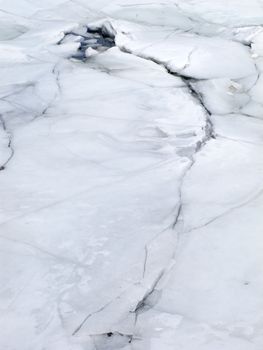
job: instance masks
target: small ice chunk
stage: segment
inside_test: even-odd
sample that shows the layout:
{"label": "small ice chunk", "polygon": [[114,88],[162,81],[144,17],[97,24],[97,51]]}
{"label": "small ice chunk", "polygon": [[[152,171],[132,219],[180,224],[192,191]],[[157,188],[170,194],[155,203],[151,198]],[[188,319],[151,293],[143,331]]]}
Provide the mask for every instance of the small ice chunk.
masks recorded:
{"label": "small ice chunk", "polygon": [[98,51],[94,50],[94,49],[90,47],[86,49],[85,54],[85,55],[87,58],[95,55],[98,54]]}
{"label": "small ice chunk", "polygon": [[235,95],[234,94],[241,91],[242,89],[242,85],[233,81],[231,81],[231,83],[228,88],[228,92],[227,93],[231,95]]}

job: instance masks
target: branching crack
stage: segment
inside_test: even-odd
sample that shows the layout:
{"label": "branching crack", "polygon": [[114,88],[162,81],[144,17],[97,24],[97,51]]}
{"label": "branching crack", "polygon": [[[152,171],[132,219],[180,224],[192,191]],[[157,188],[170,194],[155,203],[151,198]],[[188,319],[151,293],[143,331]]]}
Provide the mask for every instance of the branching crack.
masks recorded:
{"label": "branching crack", "polygon": [[[195,87],[195,83],[201,80],[184,74],[183,71],[191,65],[191,60],[192,56],[197,49],[195,47],[188,55],[187,61],[181,70],[177,71],[173,71],[169,66],[169,62],[167,63],[161,62],[152,57],[146,57],[144,53],[136,53],[124,46],[118,46],[121,51],[141,58],[147,60],[164,67],[168,74],[172,75],[181,79],[185,85],[189,93],[202,109],[205,116],[205,122],[203,128],[203,135],[201,139],[197,141],[194,149],[189,157],[190,162],[189,165],[182,176],[179,188],[179,202],[176,208],[176,213],[172,225],[168,228],[172,228],[176,233],[179,241],[181,235],[185,233],[180,225],[183,220],[183,209],[182,192],[185,178],[195,163],[195,156],[210,140],[216,138],[216,134],[211,119],[212,113],[206,103],[201,93]],[[158,288],[161,280],[170,273],[175,263],[178,243],[177,245],[170,260],[159,272],[157,277],[153,281],[151,286],[147,289],[142,297],[130,313],[135,314],[134,330],[135,330],[138,318],[141,313],[150,309],[152,305],[150,298],[154,292],[159,291],[162,287]],[[142,275],[142,280],[146,279],[147,268],[149,257],[149,243],[144,246],[144,257]],[[76,335],[90,317],[104,310],[113,301],[111,301],[96,311],[89,314],[75,330],[72,335]],[[206,223],[202,227],[206,226],[233,210],[234,210],[245,204],[243,204],[231,209]],[[117,335],[126,336],[117,332],[115,333],[109,332],[106,336],[111,337],[117,334]],[[129,339],[130,344],[134,338],[134,334],[128,335]],[[261,190],[254,198],[262,194]],[[188,232],[198,229],[194,228]],[[107,31],[103,33],[107,36]],[[157,235],[159,235],[165,231],[163,231]],[[103,333],[101,336],[105,336]]]}
{"label": "branching crack", "polygon": [[[171,71],[167,64],[165,64],[153,58],[146,57],[143,55],[136,54],[124,47],[118,47],[123,52],[134,55],[153,62],[156,64],[161,65],[165,68],[168,74],[181,78],[188,90],[190,95],[194,98],[203,109],[205,114],[206,119],[204,129],[204,137],[196,143],[195,149],[190,157],[190,164],[182,177],[179,189],[179,203],[177,206],[176,215],[172,224],[172,229],[175,230],[182,217],[183,208],[182,197],[182,189],[185,177],[195,163],[195,156],[210,139],[215,137],[212,123],[210,118],[212,114],[208,107],[206,105],[201,94],[195,89],[193,83],[197,81],[197,80],[179,73]],[[130,311],[131,313],[135,313],[135,318],[134,329],[136,326],[138,317],[143,310],[151,308],[150,304],[148,302],[149,298],[155,291],[161,279],[170,271],[169,267],[171,262],[160,271],[150,288],[145,293],[143,297],[138,302],[134,310]],[[148,243],[144,247],[145,252],[142,277],[143,281],[146,276],[147,266],[149,255]],[[73,335],[77,334],[84,324],[93,314],[89,314],[80,325],[73,333]],[[191,57],[196,49],[195,47],[189,54],[187,62],[183,68],[182,71],[191,64]],[[175,260],[176,249],[171,259]],[[96,313],[101,312],[107,305],[97,311]],[[180,235],[180,229],[179,227],[177,235]],[[133,335],[132,334],[130,343],[133,339]]]}

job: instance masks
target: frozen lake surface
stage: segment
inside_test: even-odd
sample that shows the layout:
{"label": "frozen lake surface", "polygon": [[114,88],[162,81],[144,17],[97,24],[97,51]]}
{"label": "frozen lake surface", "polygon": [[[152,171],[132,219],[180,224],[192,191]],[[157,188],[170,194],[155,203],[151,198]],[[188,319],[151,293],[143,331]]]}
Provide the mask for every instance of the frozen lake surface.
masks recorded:
{"label": "frozen lake surface", "polygon": [[0,350],[263,350],[263,65],[263,0],[95,0],[0,0],[0,262]]}

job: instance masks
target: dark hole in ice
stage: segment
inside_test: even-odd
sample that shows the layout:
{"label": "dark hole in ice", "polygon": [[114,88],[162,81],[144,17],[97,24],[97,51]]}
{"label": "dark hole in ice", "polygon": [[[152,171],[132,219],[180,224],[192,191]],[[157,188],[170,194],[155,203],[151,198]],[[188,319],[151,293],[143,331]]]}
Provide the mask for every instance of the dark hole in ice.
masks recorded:
{"label": "dark hole in ice", "polygon": [[78,50],[72,57],[73,58],[84,61],[86,58],[85,51],[89,48],[99,51],[105,51],[110,48],[115,46],[115,42],[113,37],[103,28],[101,28],[94,30],[87,27],[87,30],[85,34],[80,34],[72,32],[66,33],[65,36],[58,44],[62,44],[65,39],[70,35],[71,36],[79,36],[81,37],[80,46]]}

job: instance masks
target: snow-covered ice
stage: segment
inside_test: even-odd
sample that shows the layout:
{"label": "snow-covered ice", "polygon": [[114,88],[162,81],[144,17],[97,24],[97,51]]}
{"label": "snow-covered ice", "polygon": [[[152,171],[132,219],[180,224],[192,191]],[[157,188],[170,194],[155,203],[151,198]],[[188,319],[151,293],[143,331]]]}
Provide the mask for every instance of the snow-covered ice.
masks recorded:
{"label": "snow-covered ice", "polygon": [[0,259],[0,350],[263,350],[263,241],[262,237],[263,185],[263,0],[118,0],[111,1],[65,0],[0,0]]}

